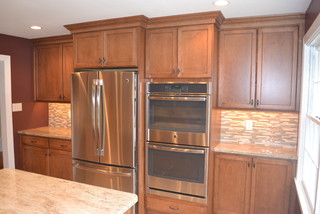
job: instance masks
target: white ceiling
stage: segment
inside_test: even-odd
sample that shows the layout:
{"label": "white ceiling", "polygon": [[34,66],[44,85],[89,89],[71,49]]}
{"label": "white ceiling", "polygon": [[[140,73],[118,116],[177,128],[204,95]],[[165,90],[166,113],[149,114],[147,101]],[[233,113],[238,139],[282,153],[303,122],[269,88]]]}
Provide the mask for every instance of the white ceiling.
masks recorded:
{"label": "white ceiling", "polygon": [[[226,18],[267,15],[306,12],[311,0],[229,0],[231,4],[223,8],[215,6],[211,3],[215,0],[2,0],[0,3],[0,33],[15,36],[26,38],[36,38],[59,35],[69,34],[69,31],[62,26],[64,25],[99,20],[137,15],[144,15],[150,18],[171,15],[221,10]],[[32,25],[39,25],[44,28],[40,31],[35,31],[28,28]]]}

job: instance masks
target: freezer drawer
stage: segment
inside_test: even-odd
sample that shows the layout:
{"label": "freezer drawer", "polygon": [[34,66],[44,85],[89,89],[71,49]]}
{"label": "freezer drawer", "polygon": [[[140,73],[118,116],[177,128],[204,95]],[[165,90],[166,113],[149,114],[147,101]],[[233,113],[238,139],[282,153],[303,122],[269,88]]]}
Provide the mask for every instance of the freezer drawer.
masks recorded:
{"label": "freezer drawer", "polygon": [[77,160],[73,160],[73,180],[79,182],[93,185],[113,189],[132,193],[136,193],[135,184],[136,178],[135,173],[136,175],[135,169],[130,169],[103,165],[91,163],[86,162]]}

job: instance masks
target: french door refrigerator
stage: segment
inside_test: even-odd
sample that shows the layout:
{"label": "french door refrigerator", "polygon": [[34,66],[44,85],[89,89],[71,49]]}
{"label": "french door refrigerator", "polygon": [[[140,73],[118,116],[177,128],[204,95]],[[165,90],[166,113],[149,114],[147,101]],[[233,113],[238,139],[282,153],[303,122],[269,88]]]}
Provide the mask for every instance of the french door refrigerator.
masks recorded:
{"label": "french door refrigerator", "polygon": [[72,143],[73,173],[73,180],[80,182],[127,192],[136,193],[136,121],[137,71],[132,69],[110,70],[99,70],[87,69],[78,71],[72,74]]}

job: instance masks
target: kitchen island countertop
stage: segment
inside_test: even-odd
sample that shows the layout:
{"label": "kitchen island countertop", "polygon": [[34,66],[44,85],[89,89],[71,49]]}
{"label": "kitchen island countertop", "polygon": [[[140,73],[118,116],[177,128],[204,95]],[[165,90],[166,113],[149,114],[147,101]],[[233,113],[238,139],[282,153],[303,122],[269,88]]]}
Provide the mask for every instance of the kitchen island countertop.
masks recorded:
{"label": "kitchen island countertop", "polygon": [[137,202],[137,195],[110,189],[84,184],[66,180],[51,177],[19,170],[7,168],[0,170],[0,198],[0,213],[75,213],[79,214],[84,213],[94,213],[117,214],[124,213]]}
{"label": "kitchen island countertop", "polygon": [[56,127],[46,126],[44,127],[42,127],[24,130],[18,131],[18,134],[30,135],[35,136],[43,137],[56,138],[68,140],[71,140],[71,128]]}
{"label": "kitchen island countertop", "polygon": [[245,155],[255,156],[262,157],[270,158],[289,159],[296,160],[297,158],[297,152],[295,148],[285,148],[268,146],[256,145],[245,144],[229,143],[219,143],[214,149],[215,152],[219,152],[232,154]]}

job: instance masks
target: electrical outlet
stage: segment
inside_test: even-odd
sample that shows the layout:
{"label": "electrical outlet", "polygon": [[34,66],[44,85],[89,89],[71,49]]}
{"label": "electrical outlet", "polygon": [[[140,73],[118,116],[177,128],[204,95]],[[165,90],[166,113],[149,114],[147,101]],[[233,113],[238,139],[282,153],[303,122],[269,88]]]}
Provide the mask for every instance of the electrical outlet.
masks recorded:
{"label": "electrical outlet", "polygon": [[249,131],[253,130],[253,121],[251,120],[245,120],[245,130]]}

